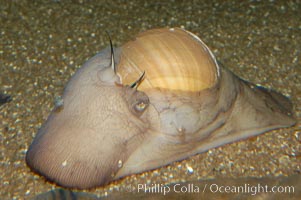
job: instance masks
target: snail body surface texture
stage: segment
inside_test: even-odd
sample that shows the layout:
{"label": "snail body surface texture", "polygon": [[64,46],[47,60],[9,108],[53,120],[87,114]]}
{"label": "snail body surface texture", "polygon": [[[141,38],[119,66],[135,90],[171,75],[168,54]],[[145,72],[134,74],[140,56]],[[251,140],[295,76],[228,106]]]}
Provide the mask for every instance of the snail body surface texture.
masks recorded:
{"label": "snail body surface texture", "polygon": [[291,112],[292,106],[288,99],[279,93],[255,85],[239,78],[229,71],[218,64],[210,49],[195,35],[182,29],[156,29],[147,31],[138,35],[136,39],[116,49],[113,59],[110,49],[105,49],[85,63],[70,80],[65,89],[63,97],[63,105],[54,109],[32,143],[26,155],[27,164],[36,172],[46,177],[50,180],[62,186],[81,189],[96,187],[128,175],[160,167],[218,146],[259,134],[272,129],[291,126],[296,124]]}

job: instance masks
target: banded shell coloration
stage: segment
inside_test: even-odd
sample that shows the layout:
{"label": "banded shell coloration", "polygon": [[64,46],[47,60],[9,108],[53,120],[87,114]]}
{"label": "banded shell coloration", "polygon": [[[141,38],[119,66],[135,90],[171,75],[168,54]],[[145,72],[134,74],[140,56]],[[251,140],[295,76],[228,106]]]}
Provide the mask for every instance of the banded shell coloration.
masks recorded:
{"label": "banded shell coloration", "polygon": [[196,36],[189,32],[179,28],[174,28],[172,29],[155,29],[139,34],[135,40],[127,43],[121,47],[121,57],[117,69],[119,76],[120,74],[122,84],[128,85],[132,83],[145,71],[146,76],[139,86],[139,90],[146,91],[144,90],[156,88],[171,90],[191,91],[193,92],[212,87],[217,82],[219,69],[214,56],[205,44]]}

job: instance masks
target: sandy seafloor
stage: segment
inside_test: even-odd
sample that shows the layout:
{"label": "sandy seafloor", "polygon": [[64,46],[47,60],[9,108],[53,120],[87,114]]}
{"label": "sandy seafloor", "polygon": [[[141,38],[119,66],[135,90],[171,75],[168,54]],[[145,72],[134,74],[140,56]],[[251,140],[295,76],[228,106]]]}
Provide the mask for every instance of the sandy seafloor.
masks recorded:
{"label": "sandy seafloor", "polygon": [[182,27],[200,36],[213,51],[220,62],[238,75],[249,81],[274,89],[290,97],[294,105],[297,123],[294,127],[276,130],[242,141],[220,147],[159,169],[128,177],[105,186],[88,191],[101,196],[125,191],[130,187],[135,188],[139,182],[150,185],[154,183],[170,183],[213,178],[220,181],[224,178],[294,176],[300,184],[301,160],[301,130],[300,126],[301,108],[301,1],[265,1],[261,2],[245,1],[237,1],[227,2],[214,0],[202,1],[61,1],[18,1],[0,0],[0,92],[13,96],[12,101],[0,107],[0,199],[29,199],[41,193],[58,187],[29,170],[24,161],[26,151],[37,131],[48,115],[53,107],[55,97],[60,96],[66,83],[72,74],[89,58],[109,44],[105,31],[109,32],[115,45],[121,45],[143,30],[160,27]]}

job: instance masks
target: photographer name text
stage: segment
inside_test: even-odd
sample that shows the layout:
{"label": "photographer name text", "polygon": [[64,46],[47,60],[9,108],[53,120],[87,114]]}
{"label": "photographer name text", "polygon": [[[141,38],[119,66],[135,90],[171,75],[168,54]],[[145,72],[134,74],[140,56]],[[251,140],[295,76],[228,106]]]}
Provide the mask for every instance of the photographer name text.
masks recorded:
{"label": "photographer name text", "polygon": [[292,186],[273,186],[269,187],[268,185],[263,185],[259,184],[255,185],[245,184],[238,186],[227,186],[216,184],[204,184],[203,186],[192,184],[194,183],[188,184],[184,184],[178,183],[173,185],[155,184],[148,185],[146,184],[138,184],[137,187],[137,192],[140,193],[142,192],[147,193],[156,193],[165,195],[171,192],[178,193],[202,193],[206,192],[217,193],[247,193],[253,195],[255,195],[259,193],[294,193],[294,189],[296,189]]}

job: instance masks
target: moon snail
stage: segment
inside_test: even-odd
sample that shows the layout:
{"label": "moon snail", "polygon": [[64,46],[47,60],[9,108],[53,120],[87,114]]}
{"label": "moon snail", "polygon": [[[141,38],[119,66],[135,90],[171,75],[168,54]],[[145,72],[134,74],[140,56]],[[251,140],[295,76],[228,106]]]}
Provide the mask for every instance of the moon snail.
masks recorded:
{"label": "moon snail", "polygon": [[27,152],[26,161],[29,167],[35,172],[64,187],[84,189],[100,186],[125,176],[157,168],[222,145],[263,133],[273,129],[292,126],[296,123],[292,113],[292,105],[286,97],[274,91],[260,87],[239,78],[218,63],[214,55],[201,39],[192,33],[179,28],[163,28],[150,30],[141,33],[133,40],[115,49],[106,48],[86,62],[69,81],[65,89],[59,106],[55,107],[51,114],[38,132]]}

